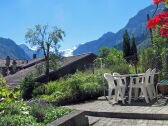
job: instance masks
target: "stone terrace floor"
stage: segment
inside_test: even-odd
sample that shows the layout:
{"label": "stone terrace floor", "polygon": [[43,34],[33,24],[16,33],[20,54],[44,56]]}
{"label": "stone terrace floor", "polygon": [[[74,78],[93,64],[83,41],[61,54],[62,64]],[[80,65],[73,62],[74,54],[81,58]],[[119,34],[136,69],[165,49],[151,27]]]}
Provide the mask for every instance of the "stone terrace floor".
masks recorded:
{"label": "stone terrace floor", "polygon": [[116,104],[109,104],[109,102],[104,98],[106,97],[100,97],[99,99],[85,102],[83,103],[72,105],[67,106],[67,107],[78,110],[85,111],[89,116],[88,115],[90,125],[97,126],[144,126],[168,126],[168,109],[167,100],[166,98],[162,99],[159,100],[159,103],[155,100],[150,103],[151,104],[146,104],[144,100],[133,101],[131,104],[132,105],[126,104],[124,105],[120,103]]}
{"label": "stone terrace floor", "polygon": [[113,118],[97,117],[93,117],[89,116],[89,121],[94,120],[94,121],[92,124],[90,121],[90,126],[168,126],[168,121],[166,120],[150,120],[134,119],[125,119]]}

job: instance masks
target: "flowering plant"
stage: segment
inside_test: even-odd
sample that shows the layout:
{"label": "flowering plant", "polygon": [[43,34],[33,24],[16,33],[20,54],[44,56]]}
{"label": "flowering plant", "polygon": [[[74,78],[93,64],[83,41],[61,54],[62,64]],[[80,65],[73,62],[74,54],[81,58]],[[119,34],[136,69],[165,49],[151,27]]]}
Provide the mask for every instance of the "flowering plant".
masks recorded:
{"label": "flowering plant", "polygon": [[153,0],[154,5],[155,4],[158,4],[166,1],[164,0]]}
{"label": "flowering plant", "polygon": [[[163,11],[165,12],[161,12],[153,18],[150,19],[147,24],[147,28],[151,29],[155,29],[158,25],[160,28],[160,35],[161,35],[168,38],[168,11]],[[153,0],[153,3],[157,5],[163,2],[167,2],[166,3],[165,7],[168,8],[168,0]]]}

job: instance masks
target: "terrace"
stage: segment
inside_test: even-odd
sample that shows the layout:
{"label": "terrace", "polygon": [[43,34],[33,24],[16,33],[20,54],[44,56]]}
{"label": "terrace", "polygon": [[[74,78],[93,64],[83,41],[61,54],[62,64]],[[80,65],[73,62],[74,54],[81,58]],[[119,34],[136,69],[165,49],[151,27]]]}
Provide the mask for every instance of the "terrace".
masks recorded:
{"label": "terrace", "polygon": [[156,126],[164,126],[168,125],[168,111],[167,101],[168,99],[159,99],[159,103],[155,100],[153,100],[150,104],[146,104],[144,100],[134,101],[131,105],[127,103],[128,104],[123,105],[121,102],[113,105],[109,103],[105,97],[100,97],[96,100],[84,102],[79,104],[65,106],[71,109],[79,110],[84,112],[86,117],[88,117],[89,123],[90,125],[97,126],[102,126],[100,125],[107,126],[113,125],[116,126],[123,126],[127,125],[140,126],[138,125],[149,126],[151,125]]}

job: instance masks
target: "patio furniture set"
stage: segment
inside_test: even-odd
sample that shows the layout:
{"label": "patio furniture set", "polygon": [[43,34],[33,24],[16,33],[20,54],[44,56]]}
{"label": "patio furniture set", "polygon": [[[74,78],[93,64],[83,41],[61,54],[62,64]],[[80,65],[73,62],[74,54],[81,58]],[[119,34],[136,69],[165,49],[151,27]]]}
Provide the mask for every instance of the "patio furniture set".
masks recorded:
{"label": "patio furniture set", "polygon": [[[112,74],[108,73],[104,73],[104,76],[108,83],[108,99],[111,104],[112,93],[114,90],[114,96],[115,96],[114,100],[117,102],[121,99],[123,104],[125,104],[126,94],[127,87],[129,89],[128,92],[128,103],[131,104],[131,101],[133,97],[136,99],[140,96],[143,96],[146,102],[147,103],[148,103],[155,98],[157,98],[157,94],[156,89],[154,83],[154,77],[156,73],[156,69],[153,69],[153,71],[150,67],[145,73],[137,74],[130,74],[120,75],[120,74],[115,72]],[[127,79],[128,78],[130,79]]]}

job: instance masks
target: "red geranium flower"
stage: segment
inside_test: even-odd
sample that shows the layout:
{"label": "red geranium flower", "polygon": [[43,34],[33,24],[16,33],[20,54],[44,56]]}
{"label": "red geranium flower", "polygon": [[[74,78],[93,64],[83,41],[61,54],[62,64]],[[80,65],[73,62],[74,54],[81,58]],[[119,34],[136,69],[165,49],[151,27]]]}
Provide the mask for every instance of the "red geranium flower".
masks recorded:
{"label": "red geranium flower", "polygon": [[155,4],[158,4],[166,1],[164,0],[153,0],[154,5]]}
{"label": "red geranium flower", "polygon": [[165,36],[163,37],[168,37],[168,23],[164,24],[160,29],[160,35]]}
{"label": "red geranium flower", "polygon": [[151,29],[155,29],[158,24],[159,24],[161,20],[160,19],[155,17],[156,18],[152,18],[148,21],[147,26],[147,28]]}
{"label": "red geranium flower", "polygon": [[[155,29],[158,25],[160,28],[160,35],[168,38],[168,11],[164,11],[166,12],[159,13],[156,17],[150,19],[147,24],[147,28],[151,29]],[[153,0],[153,2],[155,5],[158,4],[163,3],[161,2],[168,2],[167,0]],[[167,4],[168,4],[168,3],[165,3]]]}
{"label": "red geranium flower", "polygon": [[168,12],[161,12],[163,13],[159,13],[156,17],[150,19],[147,24],[147,28],[154,29],[155,29],[157,25],[162,25],[166,23],[168,23]]}

